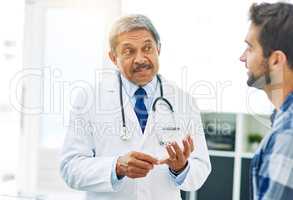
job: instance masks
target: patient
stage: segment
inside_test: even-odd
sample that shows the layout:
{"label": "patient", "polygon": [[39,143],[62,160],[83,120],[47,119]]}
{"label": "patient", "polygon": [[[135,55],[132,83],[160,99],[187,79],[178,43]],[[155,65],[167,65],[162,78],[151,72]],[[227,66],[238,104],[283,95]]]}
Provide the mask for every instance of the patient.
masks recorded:
{"label": "patient", "polygon": [[250,9],[250,16],[251,24],[245,40],[247,47],[242,55],[240,59],[244,63],[248,71],[248,76],[247,85],[260,89],[264,91],[274,106],[275,110],[272,116],[272,132],[264,138],[252,161],[251,177],[252,183],[251,199],[258,200],[293,200],[293,97],[293,5],[286,3],[276,3],[272,4],[266,3],[260,4],[253,4]]}

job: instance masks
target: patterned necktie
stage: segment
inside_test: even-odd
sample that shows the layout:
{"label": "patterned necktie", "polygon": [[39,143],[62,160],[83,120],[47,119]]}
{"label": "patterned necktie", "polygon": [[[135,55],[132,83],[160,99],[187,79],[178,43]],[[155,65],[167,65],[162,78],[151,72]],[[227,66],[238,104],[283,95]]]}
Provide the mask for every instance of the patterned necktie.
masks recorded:
{"label": "patterned necktie", "polygon": [[145,128],[147,121],[148,115],[145,104],[144,103],[144,98],[146,95],[146,93],[144,89],[140,87],[136,90],[136,91],[134,95],[136,100],[136,101],[135,105],[134,110],[138,119],[140,126],[142,130],[142,133],[144,133]]}

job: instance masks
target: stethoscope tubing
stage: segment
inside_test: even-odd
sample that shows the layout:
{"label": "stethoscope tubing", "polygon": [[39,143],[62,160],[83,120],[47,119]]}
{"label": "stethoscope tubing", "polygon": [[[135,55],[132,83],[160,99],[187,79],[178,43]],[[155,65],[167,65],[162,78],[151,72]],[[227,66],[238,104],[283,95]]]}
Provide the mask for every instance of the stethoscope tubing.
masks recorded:
{"label": "stethoscope tubing", "polygon": [[[172,113],[174,112],[173,107],[169,101],[165,98],[164,97],[163,90],[163,86],[162,81],[159,75],[156,75],[157,78],[160,85],[160,97],[156,98],[152,106],[152,111],[156,112],[156,105],[159,100],[161,100],[165,102],[168,106]],[[118,75],[119,83],[119,94],[120,104],[122,120],[122,125],[123,129],[126,129],[126,125],[125,114],[123,103],[122,84],[122,80],[120,72]]]}

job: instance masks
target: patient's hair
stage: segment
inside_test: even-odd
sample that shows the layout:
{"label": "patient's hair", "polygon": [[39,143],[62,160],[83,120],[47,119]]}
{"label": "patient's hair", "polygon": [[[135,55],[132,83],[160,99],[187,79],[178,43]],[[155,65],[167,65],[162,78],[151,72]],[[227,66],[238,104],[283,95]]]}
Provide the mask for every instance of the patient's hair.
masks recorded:
{"label": "patient's hair", "polygon": [[143,15],[139,14],[134,14],[136,15],[129,15],[122,17],[119,19],[114,23],[110,32],[109,39],[111,51],[115,52],[115,49],[117,45],[117,36],[122,33],[126,32],[130,32],[136,30],[144,29],[150,32],[152,35],[156,43],[158,48],[161,48],[160,37],[156,29],[149,18]]}
{"label": "patient's hair", "polygon": [[288,64],[292,70],[293,68],[293,5],[288,3],[278,3],[274,3],[272,4],[268,3],[254,4],[250,7],[250,19],[254,25],[260,28],[260,32],[258,40],[263,49],[264,57],[268,58],[274,50],[280,50],[287,56]]}

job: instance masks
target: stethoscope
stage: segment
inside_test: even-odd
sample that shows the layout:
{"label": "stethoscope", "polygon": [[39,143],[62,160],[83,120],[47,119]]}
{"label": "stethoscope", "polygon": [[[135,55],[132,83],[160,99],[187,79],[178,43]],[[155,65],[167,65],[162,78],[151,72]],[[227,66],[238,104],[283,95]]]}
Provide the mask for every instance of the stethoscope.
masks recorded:
{"label": "stethoscope", "polygon": [[[119,92],[120,102],[122,121],[122,132],[120,136],[122,140],[126,141],[130,139],[132,135],[128,130],[126,126],[125,113],[123,105],[122,82],[121,75],[122,74],[118,73],[119,83]],[[155,99],[152,106],[152,111],[155,112],[156,110],[156,106],[159,101],[164,101],[171,113],[175,113],[174,112],[173,108],[170,102],[165,98],[164,97],[163,91],[163,87],[161,79],[159,75],[156,75],[158,81],[160,86],[160,96]]]}

